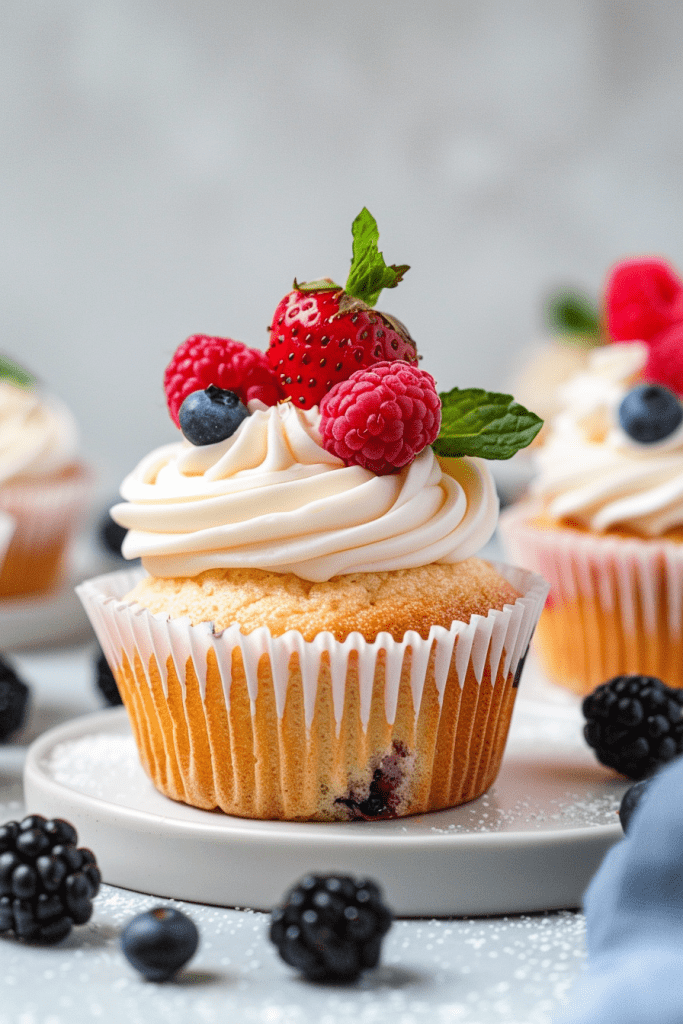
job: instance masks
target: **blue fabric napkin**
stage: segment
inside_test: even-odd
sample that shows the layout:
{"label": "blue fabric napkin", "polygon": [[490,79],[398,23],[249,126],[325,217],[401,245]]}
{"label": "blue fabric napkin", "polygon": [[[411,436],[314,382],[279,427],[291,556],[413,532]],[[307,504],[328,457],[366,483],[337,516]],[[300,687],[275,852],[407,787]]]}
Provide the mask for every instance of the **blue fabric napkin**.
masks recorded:
{"label": "blue fabric napkin", "polygon": [[570,996],[570,1003],[556,1024],[683,1024],[683,758],[678,758],[658,773],[631,817],[628,834],[609,851],[584,895],[589,968]]}

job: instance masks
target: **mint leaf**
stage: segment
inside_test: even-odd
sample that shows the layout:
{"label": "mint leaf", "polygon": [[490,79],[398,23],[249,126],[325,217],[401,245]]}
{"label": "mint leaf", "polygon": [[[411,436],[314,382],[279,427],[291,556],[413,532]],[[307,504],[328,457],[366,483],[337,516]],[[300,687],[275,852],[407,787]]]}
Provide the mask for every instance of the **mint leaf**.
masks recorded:
{"label": "mint leaf", "polygon": [[567,341],[588,345],[596,345],[602,343],[602,330],[599,312],[596,305],[586,296],[574,291],[564,291],[554,296],[547,302],[546,315],[547,325],[551,333],[564,335]]}
{"label": "mint leaf", "polygon": [[442,420],[440,432],[432,447],[437,454],[445,457],[476,456],[492,460],[508,459],[519,450],[529,445],[543,425],[543,420],[516,402],[511,395],[488,392],[482,389],[463,389],[455,388],[448,392],[440,394],[442,405]]}
{"label": "mint leaf", "polygon": [[27,388],[35,385],[36,379],[25,369],[4,356],[0,355],[0,379],[4,379],[18,386]]}
{"label": "mint leaf", "polygon": [[382,253],[378,251],[379,231],[375,220],[365,206],[352,224],[353,244],[353,253],[350,271],[345,287],[346,293],[373,307],[383,288],[393,288],[401,281],[410,266],[404,265],[386,265]]}

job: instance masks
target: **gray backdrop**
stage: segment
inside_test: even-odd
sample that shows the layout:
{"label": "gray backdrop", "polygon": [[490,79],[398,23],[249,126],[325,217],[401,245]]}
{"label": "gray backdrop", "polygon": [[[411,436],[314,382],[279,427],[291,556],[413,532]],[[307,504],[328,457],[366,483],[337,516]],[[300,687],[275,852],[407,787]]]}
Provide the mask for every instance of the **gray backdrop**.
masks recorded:
{"label": "gray backdrop", "polygon": [[569,281],[597,293],[609,263],[628,253],[665,253],[683,268],[683,101],[683,4],[674,2],[424,0],[420,3],[299,0],[7,0],[0,5],[0,348],[20,358],[73,407],[81,423],[86,454],[99,466],[101,493],[112,491],[140,455],[174,436],[161,391],[162,372],[175,347],[191,332],[221,333],[264,348],[272,310],[293,281],[327,274],[344,281],[350,255],[352,218],[366,204],[377,218],[387,261],[413,264],[403,284],[379,304],[407,322],[440,386],[502,386],[525,344],[542,332],[542,298],[555,285]]}

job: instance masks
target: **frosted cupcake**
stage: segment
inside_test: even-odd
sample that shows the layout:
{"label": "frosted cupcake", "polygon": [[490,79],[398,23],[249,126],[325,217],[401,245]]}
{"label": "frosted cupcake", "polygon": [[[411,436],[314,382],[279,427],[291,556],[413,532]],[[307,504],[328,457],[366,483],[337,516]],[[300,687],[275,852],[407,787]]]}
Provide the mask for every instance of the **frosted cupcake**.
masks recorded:
{"label": "frosted cupcake", "polygon": [[550,679],[583,694],[610,677],[623,673],[644,673],[664,678],[670,685],[683,686],[683,406],[683,285],[669,267],[657,259],[619,263],[610,276],[606,291],[606,316],[610,337],[617,341],[591,353],[587,369],[562,388],[562,411],[551,423],[546,442],[536,456],[537,476],[531,488],[532,500],[506,512],[500,522],[509,556],[544,575],[552,585],[536,635],[539,657]]}
{"label": "frosted cupcake", "polygon": [[[123,554],[142,558],[143,574],[115,574],[87,583],[80,592],[128,708],[143,765],[157,787],[173,799],[246,817],[306,820],[341,820],[392,817],[442,808],[475,798],[491,784],[500,765],[524,654],[548,588],[533,574],[473,558],[495,529],[499,505],[486,461],[459,450],[479,444],[506,457],[536,434],[541,422],[504,396],[456,390],[438,398],[432,377],[418,368],[414,344],[399,322],[371,308],[377,296],[353,281],[355,262],[345,290],[328,281],[296,286],[275,311],[269,356],[230,340],[196,336],[181,346],[165,376],[169,405],[186,438],[151,453],[124,482],[113,517],[128,530]],[[368,231],[370,256],[390,283],[408,268],[386,268],[376,246],[376,226],[365,210],[354,224],[354,256]]]}
{"label": "frosted cupcake", "polygon": [[43,392],[29,375],[5,359],[0,359],[0,510],[12,523],[11,537],[0,570],[0,599],[41,594],[58,585],[62,575],[65,552],[83,516],[91,482],[90,473],[78,457],[78,433],[73,416],[58,399]]}

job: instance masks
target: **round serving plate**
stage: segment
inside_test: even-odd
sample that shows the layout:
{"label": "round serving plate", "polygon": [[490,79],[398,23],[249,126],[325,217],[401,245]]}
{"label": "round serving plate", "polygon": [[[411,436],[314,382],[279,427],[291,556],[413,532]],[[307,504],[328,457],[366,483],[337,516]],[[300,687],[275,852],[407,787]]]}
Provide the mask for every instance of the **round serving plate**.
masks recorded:
{"label": "round serving plate", "polygon": [[617,809],[627,783],[597,763],[582,739],[579,707],[542,699],[518,700],[501,774],[485,795],[461,807],[413,817],[380,822],[311,823],[247,820],[192,808],[166,798],[155,790],[140,766],[125,710],[113,709],[75,719],[43,734],[29,749],[24,777],[26,802],[32,813],[68,818],[78,828],[79,842],[95,850],[105,882],[153,895],[226,906],[267,910],[279,901],[285,889],[307,871],[340,871],[379,879],[395,912],[403,916],[497,915],[575,907],[608,848],[622,836]]}

